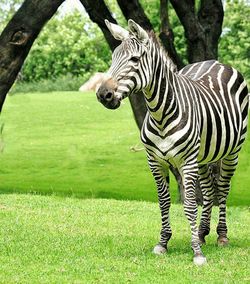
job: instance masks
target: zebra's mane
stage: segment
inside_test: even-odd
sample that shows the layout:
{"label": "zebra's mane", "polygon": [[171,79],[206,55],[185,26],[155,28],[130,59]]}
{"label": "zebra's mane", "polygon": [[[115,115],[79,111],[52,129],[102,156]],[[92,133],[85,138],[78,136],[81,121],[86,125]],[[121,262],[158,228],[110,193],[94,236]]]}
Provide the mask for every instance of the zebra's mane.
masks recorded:
{"label": "zebra's mane", "polygon": [[162,45],[158,38],[153,31],[149,31],[148,33],[149,37],[155,46],[160,50],[161,50],[166,59],[167,65],[167,66],[172,72],[176,72],[178,71],[177,66],[176,66],[166,50]]}

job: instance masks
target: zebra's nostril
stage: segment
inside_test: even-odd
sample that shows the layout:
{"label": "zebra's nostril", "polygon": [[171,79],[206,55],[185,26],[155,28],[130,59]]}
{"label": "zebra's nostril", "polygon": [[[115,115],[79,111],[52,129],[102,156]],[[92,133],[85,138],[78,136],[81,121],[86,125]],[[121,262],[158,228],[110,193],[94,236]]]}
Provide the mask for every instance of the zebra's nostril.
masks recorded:
{"label": "zebra's nostril", "polygon": [[111,100],[113,96],[114,95],[110,92],[108,92],[105,97],[106,100]]}

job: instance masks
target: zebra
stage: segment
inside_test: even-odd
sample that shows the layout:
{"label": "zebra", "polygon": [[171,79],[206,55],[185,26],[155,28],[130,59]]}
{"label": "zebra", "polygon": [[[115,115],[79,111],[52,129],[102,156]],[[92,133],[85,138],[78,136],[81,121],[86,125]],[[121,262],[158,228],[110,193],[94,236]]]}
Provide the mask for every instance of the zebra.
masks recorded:
{"label": "zebra", "polygon": [[[217,194],[219,205],[219,219],[217,227],[217,244],[223,246],[228,244],[226,217],[226,201],[230,186],[230,181],[235,171],[238,161],[238,155],[246,136],[249,98],[246,82],[238,71],[215,60],[210,60],[191,64],[178,71],[172,61],[163,49],[156,38],[130,19],[128,23],[128,30],[104,20],[114,38],[122,42],[112,53],[112,63],[105,79],[96,93],[98,99],[106,108],[115,109],[119,107],[122,100],[134,92],[143,91],[148,111],[141,130],[141,138],[146,150],[148,163],[156,183],[162,224],[159,243],[153,249],[154,254],[163,254],[167,252],[167,246],[172,234],[169,217],[170,202],[169,185],[169,169],[170,165],[176,168],[180,174],[184,191],[184,211],[191,227],[191,247],[193,251],[193,262],[197,265],[202,265],[206,263],[206,258],[202,252],[201,247],[210,231],[210,223],[214,192],[214,181],[209,167],[210,163],[218,162],[220,170],[219,177],[217,181]],[[197,205],[195,197],[195,184],[199,177],[203,198],[203,205],[199,228],[197,224]]]}

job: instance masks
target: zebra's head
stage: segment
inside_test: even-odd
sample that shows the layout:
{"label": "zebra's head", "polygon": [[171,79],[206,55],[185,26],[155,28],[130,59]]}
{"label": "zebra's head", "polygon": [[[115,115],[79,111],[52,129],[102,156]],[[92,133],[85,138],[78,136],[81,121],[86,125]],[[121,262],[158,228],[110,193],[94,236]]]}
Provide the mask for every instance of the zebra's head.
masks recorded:
{"label": "zebra's head", "polygon": [[[127,30],[106,20],[105,21],[106,25],[115,39],[122,41],[122,42],[114,51],[112,57],[112,63],[110,68],[107,73],[107,77],[102,83],[97,92],[97,99],[106,107],[110,109],[115,109],[119,107],[121,100],[129,96],[132,92],[136,92],[145,88],[149,83],[146,78],[149,78],[148,74],[150,73],[149,66],[151,64],[144,64],[148,61],[149,51],[149,37],[148,33],[132,20],[127,21],[129,30]],[[139,75],[144,73],[144,76]]]}

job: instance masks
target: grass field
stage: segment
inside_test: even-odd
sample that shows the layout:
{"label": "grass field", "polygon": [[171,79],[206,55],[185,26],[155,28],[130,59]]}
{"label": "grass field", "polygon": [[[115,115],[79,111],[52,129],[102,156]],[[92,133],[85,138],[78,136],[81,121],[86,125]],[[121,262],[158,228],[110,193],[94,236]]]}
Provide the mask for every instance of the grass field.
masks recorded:
{"label": "grass field", "polygon": [[[144,151],[136,152],[130,151],[130,147],[137,145],[141,147],[138,131],[127,99],[119,110],[113,111],[108,110],[98,103],[94,93],[64,92],[56,93],[34,93],[9,96],[6,102],[0,119],[0,123],[4,125],[3,131],[0,137],[0,158],[1,162],[0,175],[0,192],[36,193],[64,195],[89,198],[108,198],[136,200],[156,201],[157,197],[154,182],[149,171]],[[229,205],[250,205],[249,189],[250,179],[250,139],[248,138],[240,157],[240,162],[229,198]],[[172,178],[171,187],[171,193],[172,201],[177,201],[177,195],[176,184]]]}
{"label": "grass field", "polygon": [[190,247],[190,238],[189,227],[181,205],[172,204],[171,213],[173,236],[169,244],[169,254],[160,257],[152,254],[152,249],[158,240],[160,225],[160,216],[157,204],[147,202],[68,198],[51,196],[0,194],[0,218],[1,222],[0,231],[0,283],[111,283],[160,283],[250,283],[249,250],[249,237],[250,223],[245,221],[249,219],[249,210],[244,207],[228,207],[228,221],[230,241],[230,246],[223,248],[219,248],[215,245],[216,239],[215,229],[217,218],[218,208],[214,208],[212,220],[212,230],[203,249],[209,263],[202,267],[195,267],[192,263],[192,253]]}

